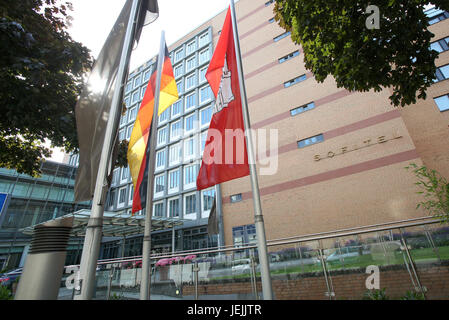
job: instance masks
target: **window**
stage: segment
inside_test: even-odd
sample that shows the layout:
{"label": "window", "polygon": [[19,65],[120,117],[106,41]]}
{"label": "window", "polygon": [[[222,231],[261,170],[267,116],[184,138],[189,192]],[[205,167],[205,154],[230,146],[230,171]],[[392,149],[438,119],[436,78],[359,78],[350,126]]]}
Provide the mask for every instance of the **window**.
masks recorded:
{"label": "window", "polygon": [[202,218],[206,218],[208,217],[214,201],[215,197],[215,188],[209,188],[211,189],[203,190],[202,193]]}
{"label": "window", "polygon": [[194,158],[196,153],[196,141],[195,137],[191,137],[193,138],[186,139],[184,142],[184,160],[186,161],[190,160]]}
{"label": "window", "polygon": [[142,81],[141,81],[142,79],[140,74],[139,76],[137,76],[134,80],[134,88],[135,88],[141,85]]}
{"label": "window", "polygon": [[181,94],[183,91],[183,81],[178,81],[177,84],[177,88],[178,94]]}
{"label": "window", "polygon": [[166,161],[166,150],[161,150],[156,153],[156,165],[155,169],[158,170],[162,169],[165,167]]}
{"label": "window", "polygon": [[184,57],[183,50],[182,48],[180,49],[179,50],[175,52],[175,62],[177,62],[181,60]]}
{"label": "window", "polygon": [[144,85],[141,89],[141,94],[140,99],[143,99],[144,98],[147,87],[147,85]]}
{"label": "window", "polygon": [[267,2],[266,1],[265,6],[267,6],[271,5],[274,1],[275,0],[271,0]]}
{"label": "window", "polygon": [[199,36],[199,47],[201,47],[208,43],[209,41],[209,33],[207,33],[209,32],[205,33]]}
{"label": "window", "polygon": [[213,114],[213,110],[212,106],[208,106],[210,107],[205,108],[200,111],[201,122],[201,126],[202,128],[208,126],[209,126]]}
{"label": "window", "polygon": [[195,219],[196,217],[196,193],[194,193],[192,194],[184,195],[184,217],[188,219]]}
{"label": "window", "polygon": [[298,148],[301,148],[314,144],[324,141],[323,134],[320,134],[309,138],[298,141]]}
{"label": "window", "polygon": [[209,49],[208,48],[199,52],[199,64],[200,64],[204,63],[208,61],[210,57],[209,53]]}
{"label": "window", "polygon": [[165,144],[167,141],[167,134],[168,128],[167,126],[158,130],[157,139],[157,146],[159,146]]}
{"label": "window", "polygon": [[172,166],[180,163],[181,161],[181,145],[182,144],[178,143],[171,146],[170,145],[169,152],[169,165]]}
{"label": "window", "polygon": [[179,120],[178,121],[171,123],[170,134],[170,141],[174,141],[181,137],[182,133],[182,122],[183,121]]}
{"label": "window", "polygon": [[183,64],[181,64],[177,66],[174,69],[174,74],[175,78],[177,78],[183,74]]}
{"label": "window", "polygon": [[127,93],[132,90],[132,81],[129,81],[126,86],[125,91],[125,93]]}
{"label": "window", "polygon": [[273,40],[276,42],[290,35],[291,34],[290,30],[289,32],[286,32],[274,38]]}
{"label": "window", "polygon": [[196,114],[194,113],[185,117],[185,129],[184,133],[187,134],[193,131],[194,131],[195,127],[196,119]]}
{"label": "window", "polygon": [[179,198],[168,199],[168,217],[179,217],[180,211],[180,203]]}
{"label": "window", "polygon": [[186,61],[186,71],[189,71],[195,68],[196,66],[196,57],[194,56],[190,58]]}
{"label": "window", "polygon": [[436,104],[441,112],[449,110],[449,94],[446,94],[446,95],[434,98],[434,100]]}
{"label": "window", "polygon": [[186,53],[187,55],[195,51],[196,49],[196,40],[192,40],[194,41],[189,42],[186,47]]}
{"label": "window", "polygon": [[200,154],[202,158],[202,156],[205,148],[205,144],[207,139],[207,131],[205,131],[201,133],[201,137]]}
{"label": "window", "polygon": [[184,167],[184,189],[185,189],[197,186],[196,185],[196,177],[197,179],[196,165],[190,165]]}
{"label": "window", "polygon": [[306,75],[304,75],[306,74],[302,75],[286,82],[284,82],[284,87],[287,88],[295,84],[303,81],[307,79]]}
{"label": "window", "polygon": [[297,50],[283,57],[278,60],[280,64],[281,63],[282,63],[293,58],[294,57],[298,56],[299,54],[299,50]]}
{"label": "window", "polygon": [[293,116],[294,116],[301,113],[312,109],[315,108],[314,102],[312,102],[307,104],[296,108],[291,110],[290,112],[292,117]]}
{"label": "window", "polygon": [[186,96],[185,101],[185,110],[187,111],[195,107],[196,105],[196,93],[189,94],[191,95]]}
{"label": "window", "polygon": [[133,92],[132,97],[132,101],[131,103],[133,104],[139,101],[140,97],[140,90],[135,90],[137,91]]}
{"label": "window", "polygon": [[168,107],[159,117],[158,123],[161,124],[166,122],[167,121],[168,121],[170,113],[170,109]]}
{"label": "window", "polygon": [[124,101],[127,108],[128,107],[131,105],[130,100],[131,102],[131,98],[132,97],[129,96],[125,97]]}
{"label": "window", "polygon": [[128,121],[128,115],[126,110],[123,115],[122,113],[122,115],[120,121],[120,126],[125,125]]}
{"label": "window", "polygon": [[122,171],[121,178],[121,182],[127,181],[128,179],[130,170],[129,167],[125,167],[127,168],[123,168]]}
{"label": "window", "polygon": [[429,25],[431,25],[439,22],[448,18],[449,18],[449,14],[446,12],[444,11],[431,18],[429,18]]}
{"label": "window", "polygon": [[171,108],[172,118],[181,114],[182,104],[183,103],[182,99],[180,99],[173,104]]}
{"label": "window", "polygon": [[438,67],[437,68],[435,76],[434,82],[438,82],[444,80],[449,79],[449,64],[447,65],[446,65]]}
{"label": "window", "polygon": [[154,203],[153,208],[153,216],[158,217],[163,217],[164,215],[163,206],[163,202],[157,202],[159,203]]}
{"label": "window", "polygon": [[446,37],[446,38],[436,41],[430,44],[430,48],[440,53],[445,51],[449,50],[449,37]]}
{"label": "window", "polygon": [[151,70],[152,72],[151,68],[149,69],[146,71],[145,70],[144,76],[144,80],[145,82],[149,81],[151,74]]}
{"label": "window", "polygon": [[273,17],[268,20],[269,23],[273,23],[275,20],[275,18]]}
{"label": "window", "polygon": [[113,171],[113,175],[111,184],[114,185],[115,185],[119,183],[120,172],[120,168],[118,168]]}
{"label": "window", "polygon": [[207,79],[205,77],[207,71],[207,67],[205,67],[199,70],[199,83],[202,83],[206,81]]}
{"label": "window", "polygon": [[128,121],[134,121],[136,119],[137,113],[137,107],[136,107],[129,109]]}
{"label": "window", "polygon": [[179,184],[180,174],[179,170],[173,170],[168,173],[168,193],[171,193],[179,191]]}
{"label": "window", "polygon": [[242,200],[242,195],[240,192],[239,194],[231,195],[230,198],[231,203],[233,203],[238,202]]}
{"label": "window", "polygon": [[127,187],[123,187],[119,189],[119,191],[117,207],[118,208],[124,207],[126,200],[126,193]]}
{"label": "window", "polygon": [[126,135],[125,129],[123,129],[119,131],[119,141],[120,141],[124,140],[126,136],[125,133]]}
{"label": "window", "polygon": [[194,74],[192,74],[186,77],[186,87],[185,85],[186,90],[188,90],[192,88],[196,85],[196,75]]}
{"label": "window", "polygon": [[112,207],[113,209],[116,193],[116,189],[109,191],[109,197],[107,203],[107,207],[111,209]]}
{"label": "window", "polygon": [[204,103],[211,100],[212,92],[209,86],[207,86],[200,89],[200,104]]}
{"label": "window", "polygon": [[129,205],[132,205],[133,199],[133,194],[134,188],[133,184],[130,184],[129,187],[128,202]]}
{"label": "window", "polygon": [[126,130],[126,139],[129,140],[131,136],[133,128],[133,125],[129,126],[128,126]]}
{"label": "window", "polygon": [[154,196],[157,197],[163,196],[165,188],[165,175],[163,174],[155,177],[154,186]]}

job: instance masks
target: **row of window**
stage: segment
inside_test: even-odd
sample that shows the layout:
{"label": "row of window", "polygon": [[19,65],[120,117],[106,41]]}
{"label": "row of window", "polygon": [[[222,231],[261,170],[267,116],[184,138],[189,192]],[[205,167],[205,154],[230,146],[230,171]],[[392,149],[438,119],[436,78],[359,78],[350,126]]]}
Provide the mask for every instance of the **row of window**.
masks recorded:
{"label": "row of window", "polygon": [[178,120],[173,121],[169,123],[169,124],[158,129],[157,138],[157,147],[159,147],[169,142],[167,141],[173,142],[179,140],[180,138],[189,136],[194,133],[198,130],[208,128],[213,114],[213,106],[211,105],[196,112],[189,114]]}
{"label": "row of window", "polygon": [[[201,203],[197,203],[197,192],[188,193],[181,196],[174,197],[172,198],[168,198],[166,202],[162,201],[155,202],[153,205],[153,216],[158,217],[181,217],[181,208],[183,213],[182,218],[187,219],[197,219],[197,213],[201,213],[201,218],[206,218],[209,216],[210,210],[212,207],[215,196],[215,188],[211,188],[201,191]],[[198,205],[202,207],[198,210]],[[181,207],[181,199],[183,203]]]}
{"label": "row of window", "polygon": [[[197,38],[195,38],[187,43],[186,46],[175,50],[171,55],[173,63],[176,63],[180,61],[194,52],[198,49],[200,49],[205,46],[211,42],[211,39],[209,30],[204,33],[198,36],[198,40],[197,42]],[[198,47],[197,45],[198,42]]]}
{"label": "row of window", "polygon": [[[196,181],[198,174],[198,164],[193,164],[189,165],[186,165],[167,172],[154,176],[154,198],[158,198],[162,197],[166,194],[168,195],[196,188]],[[181,180],[182,182],[182,191],[181,188]]]}
{"label": "row of window", "polygon": [[176,65],[175,65],[173,69],[175,78],[179,78],[181,76],[185,73],[187,73],[191,71],[197,67],[197,61],[198,61],[198,65],[201,65],[209,61],[211,57],[210,50],[211,49],[207,48],[198,53],[198,60],[196,54],[195,55]]}
{"label": "row of window", "polygon": [[444,80],[449,79],[449,64],[448,64],[439,67],[438,66],[436,70],[434,82],[438,82]]}

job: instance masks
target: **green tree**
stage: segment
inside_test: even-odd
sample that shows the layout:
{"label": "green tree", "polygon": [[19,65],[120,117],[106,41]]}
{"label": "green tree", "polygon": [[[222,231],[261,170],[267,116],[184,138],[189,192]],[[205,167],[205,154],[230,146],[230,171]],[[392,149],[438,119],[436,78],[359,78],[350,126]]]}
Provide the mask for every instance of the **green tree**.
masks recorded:
{"label": "green tree", "polygon": [[419,186],[422,191],[418,191],[417,193],[423,195],[425,199],[417,204],[417,208],[421,207],[428,211],[432,215],[438,218],[443,222],[449,222],[449,184],[445,177],[435,170],[429,169],[425,166],[419,166],[412,162],[409,166],[405,167],[408,170],[412,170],[418,180],[415,184]]}
{"label": "green tree", "polygon": [[[331,0],[276,0],[274,11],[276,20],[283,29],[290,31],[293,42],[302,46],[304,54],[305,67],[312,72],[318,82],[323,82],[330,74],[334,77],[338,87],[343,87],[348,90],[364,92],[373,89],[378,92],[384,88],[392,88],[390,99],[393,105],[400,106],[408,105],[416,102],[416,98],[425,99],[427,89],[433,82],[436,70],[434,62],[439,53],[430,49],[430,41],[433,35],[428,29],[429,24],[424,11],[424,6],[430,3],[441,9],[449,11],[449,0],[379,0],[375,1]],[[371,14],[367,9],[370,4],[379,7],[380,24],[378,29],[367,28],[366,23]]]}
{"label": "green tree", "polygon": [[19,172],[38,176],[41,158],[51,155],[51,150],[43,145],[46,140],[50,141],[52,147],[62,147],[68,152],[76,151],[78,146],[74,110],[83,82],[83,75],[91,68],[92,60],[88,49],[71,38],[67,31],[71,19],[68,13],[72,10],[71,4],[64,0],[1,0],[0,6],[0,86],[0,166],[15,169]]}

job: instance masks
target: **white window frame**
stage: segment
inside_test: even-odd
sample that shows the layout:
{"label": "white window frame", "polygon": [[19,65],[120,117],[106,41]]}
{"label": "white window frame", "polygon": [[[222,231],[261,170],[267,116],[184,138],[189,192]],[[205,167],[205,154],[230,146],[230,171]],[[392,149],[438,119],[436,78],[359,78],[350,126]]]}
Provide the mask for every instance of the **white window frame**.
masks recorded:
{"label": "white window frame", "polygon": [[[176,79],[180,77],[184,74],[184,65],[185,64],[181,63],[180,64],[175,66],[174,69],[174,75]],[[179,74],[177,74],[177,73],[180,68],[181,70]]]}
{"label": "white window frame", "polygon": [[[208,85],[201,87],[199,90],[199,105],[201,105],[211,101],[212,99],[212,90],[209,85]],[[206,100],[202,100],[202,96],[201,94],[203,89],[208,89],[209,95],[208,93],[208,98]]]}
{"label": "white window frame", "polygon": [[117,168],[113,170],[113,173],[111,185],[117,185],[119,184],[120,176],[121,176],[120,173],[120,168]]}
{"label": "white window frame", "polygon": [[126,135],[126,128],[122,128],[124,129],[119,130],[119,141],[121,141],[125,139]]}
{"label": "white window frame", "polygon": [[[197,60],[196,55],[193,55],[193,56],[189,58],[186,60],[186,64],[185,71],[188,72],[195,69],[196,68],[198,64],[197,65]],[[193,65],[191,66],[189,66],[189,65],[191,61],[193,61]]]}
{"label": "white window frame", "polygon": [[[206,140],[207,140],[207,135],[208,131],[206,130],[200,133],[199,141],[200,145],[199,144],[200,156],[202,158],[204,152]],[[203,135],[204,137],[204,148],[203,145]]]}
{"label": "white window frame", "polygon": [[[120,183],[123,183],[128,181],[130,173],[130,171],[129,167],[125,167],[127,168],[122,168],[121,171],[120,179]],[[124,175],[126,175],[125,179],[124,176]]]}
{"label": "white window frame", "polygon": [[152,215],[154,217],[159,217],[161,216],[156,216],[156,209],[155,211],[156,206],[161,204],[162,206],[162,217],[164,217],[163,202],[164,201],[157,201],[159,202],[154,202],[153,206]]}
{"label": "white window frame", "polygon": [[131,136],[132,132],[134,126],[132,125],[131,125],[127,127],[126,130],[126,139],[129,140]]}
{"label": "white window frame", "polygon": [[201,76],[202,71],[204,70],[204,75],[206,74],[208,67],[207,65],[206,67],[200,68],[198,74],[198,80],[199,84],[201,84],[208,81],[207,80],[205,77],[203,79]]}
{"label": "white window frame", "polygon": [[[180,120],[174,121],[171,123],[170,124],[170,141],[172,142],[177,140],[182,137],[183,131],[183,123],[182,119],[178,119]],[[180,126],[181,127],[177,130],[174,130],[174,126],[176,125],[179,124]]]}
{"label": "white window frame", "polygon": [[[198,40],[199,44],[198,47],[200,48],[209,43],[210,41],[209,33],[208,31],[200,35],[199,36]],[[205,39],[207,40],[202,40]]]}
{"label": "white window frame", "polygon": [[[155,160],[156,158],[155,165],[155,171],[158,171],[164,169],[166,167],[167,159],[167,152],[165,148],[156,152],[156,155]],[[164,164],[162,166],[158,166],[158,155],[162,153],[164,153]]]}
{"label": "white window frame", "polygon": [[[133,121],[136,119],[137,115],[137,106],[134,107],[129,109],[128,116],[128,122]],[[133,114],[135,110],[135,115],[133,115]]]}
{"label": "white window frame", "polygon": [[[196,51],[197,47],[196,43],[196,39],[193,40],[186,44],[186,55],[188,55]],[[191,48],[192,43],[194,46],[192,50],[189,50],[189,48]]]}
{"label": "white window frame", "polygon": [[[117,204],[117,208],[123,208],[125,206],[127,197],[126,196],[127,186],[123,186],[125,187],[122,187],[118,189]],[[123,189],[125,193],[124,200],[123,202],[120,202],[120,194]]]}
{"label": "white window frame", "polygon": [[[184,136],[189,134],[193,132],[197,129],[196,120],[196,114],[195,112],[188,115],[184,116]],[[189,131],[187,128],[187,120],[191,118],[193,117],[193,122],[192,127]]]}
{"label": "white window frame", "polygon": [[[201,65],[206,62],[210,60],[210,52],[209,48],[204,48],[206,49],[201,50],[198,55],[198,64]],[[202,54],[204,53],[207,52],[207,59],[206,57],[203,61],[201,58]]]}
{"label": "white window frame", "polygon": [[[170,218],[180,218],[181,214],[180,201],[180,197],[178,196],[176,197],[168,198],[167,201],[167,217]],[[172,217],[170,214],[171,205],[171,201],[173,201],[174,200],[178,200],[178,216]]]}
{"label": "white window frame", "polygon": [[143,99],[147,88],[147,84],[145,85],[141,88],[140,100],[141,100]]}
{"label": "white window frame", "polygon": [[[175,62],[177,62],[183,59],[185,55],[183,53],[184,48],[179,48],[181,49],[176,50],[174,54]],[[181,54],[181,55],[179,58],[178,55],[180,52]]]}
{"label": "white window frame", "polygon": [[[167,122],[168,122],[168,121],[170,117],[171,111],[169,106],[165,111],[161,113],[161,115],[159,115],[158,124],[159,126],[159,124],[163,124]],[[165,119],[162,119],[161,116],[164,115],[166,115]]]}
{"label": "white window frame", "polygon": [[207,109],[212,109],[211,112],[212,112],[211,116],[211,120],[213,116],[213,107],[214,106],[210,105],[201,109],[200,108],[199,116],[199,120],[200,128],[202,129],[206,128],[210,126],[210,121],[207,123],[203,124],[202,121],[202,113]]}
{"label": "white window frame", "polygon": [[[185,219],[196,220],[197,218],[198,209],[196,203],[197,205],[197,201],[196,196],[197,198],[196,192],[191,192],[183,195],[183,218]],[[187,203],[186,198],[193,195],[195,195],[195,212],[188,214],[186,212],[186,205]]]}
{"label": "white window frame", "polygon": [[[167,194],[172,194],[178,192],[180,188],[179,188],[181,183],[180,178],[181,176],[179,167],[176,169],[168,171],[167,191],[168,191]],[[172,188],[170,188],[170,177],[172,173],[176,173],[174,172],[178,172],[178,183],[176,187]]]}
{"label": "white window frame", "polygon": [[[168,131],[168,125],[163,127],[162,127],[158,129],[157,134],[157,146],[161,146],[167,143]],[[159,141],[161,140],[160,137],[161,132],[162,132],[165,131],[165,137],[164,141]]]}
{"label": "white window frame", "polygon": [[133,184],[130,184],[129,187],[128,201],[128,205],[132,205],[133,201],[133,198],[134,188]]}
{"label": "white window frame", "polygon": [[[164,192],[166,188],[165,185],[166,185],[165,180],[165,174],[154,175],[154,188],[153,192],[154,198],[164,197]],[[156,192],[157,183],[156,182],[158,178],[163,178],[164,180],[164,187],[162,191]]]}
{"label": "white window frame", "polygon": [[[185,96],[185,112],[187,112],[195,108],[196,107],[196,92],[192,92],[192,93]],[[188,98],[192,96],[195,96],[194,98],[194,102],[193,105],[188,108],[187,105],[188,100],[189,100]]]}
{"label": "white window frame", "polygon": [[[139,75],[133,79],[133,88],[136,88],[142,84],[142,76],[141,74]],[[137,85],[136,83],[138,79],[140,81]]]}
{"label": "white window frame", "polygon": [[[173,119],[181,115],[183,107],[183,102],[182,98],[178,100],[174,103],[173,104],[171,108],[171,118]],[[175,108],[174,106],[176,105],[179,104],[179,112],[175,114],[172,112],[176,109]]]}
{"label": "white window frame", "polygon": [[[139,102],[140,98],[140,89],[138,89],[134,91],[131,95],[131,104],[135,104],[135,103]],[[137,99],[134,99],[135,95],[136,93],[137,95]]]}
{"label": "white window frame", "polygon": [[[184,140],[183,157],[184,162],[188,162],[196,158],[197,152],[197,138],[198,137],[194,136]],[[193,141],[193,154],[188,155],[187,152],[189,150],[187,146],[188,143],[190,143],[190,141]]]}
{"label": "white window frame", "polygon": [[[185,78],[185,89],[186,91],[191,89],[195,87],[196,85],[196,73],[194,73],[187,75]],[[192,79],[193,77],[193,82],[190,86],[189,84],[189,80]]]}
{"label": "white window frame", "polygon": [[196,164],[193,164],[189,165],[185,165],[183,168],[183,188],[184,190],[197,187],[196,186],[196,178],[194,178],[192,182],[188,183],[186,183],[186,177],[187,179],[186,170],[187,168],[194,167],[195,169],[194,168],[197,177],[198,173],[197,170],[197,166]]}
{"label": "white window frame", "polygon": [[214,195],[215,196],[216,196],[216,192],[215,187],[214,187],[202,190],[201,191],[201,204],[200,202],[201,208],[201,218],[208,218],[210,214],[210,209],[208,210],[204,210],[204,193],[206,192],[213,191]]}
{"label": "white window frame", "polygon": [[[169,167],[177,165],[181,163],[182,155],[182,147],[181,142],[178,142],[178,143],[171,145],[168,150],[169,166]],[[177,161],[172,161],[172,157],[171,156],[172,152],[170,151],[174,148],[178,148],[178,157]]]}

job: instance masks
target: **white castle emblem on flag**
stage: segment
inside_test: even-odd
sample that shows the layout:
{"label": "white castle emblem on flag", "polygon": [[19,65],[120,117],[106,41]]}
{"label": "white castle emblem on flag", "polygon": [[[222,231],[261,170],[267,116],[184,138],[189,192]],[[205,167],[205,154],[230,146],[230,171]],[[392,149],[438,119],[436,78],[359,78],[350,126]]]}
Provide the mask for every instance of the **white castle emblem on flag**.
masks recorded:
{"label": "white castle emblem on flag", "polygon": [[228,68],[226,58],[225,61],[223,69],[223,74],[221,79],[220,86],[217,96],[216,102],[213,111],[215,113],[219,112],[225,107],[227,107],[230,102],[234,100],[234,97],[231,86],[231,73]]}

